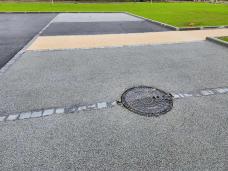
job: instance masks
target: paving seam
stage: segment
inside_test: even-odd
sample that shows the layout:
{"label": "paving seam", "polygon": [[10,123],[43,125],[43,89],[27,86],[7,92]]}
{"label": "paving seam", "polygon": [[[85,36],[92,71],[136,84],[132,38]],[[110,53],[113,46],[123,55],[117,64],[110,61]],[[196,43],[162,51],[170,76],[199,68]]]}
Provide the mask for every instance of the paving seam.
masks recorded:
{"label": "paving seam", "polygon": [[[0,116],[0,122],[11,121],[28,119],[33,118],[37,118],[49,116],[55,114],[66,114],[84,111],[99,110],[103,110],[108,108],[112,108],[120,103],[121,105],[121,102],[114,100],[113,101],[105,102],[105,101],[92,104],[78,105],[77,104],[69,106],[63,107],[58,107],[35,110],[28,111],[10,114],[6,114],[2,113],[1,115],[5,115],[6,116]],[[171,93],[171,96],[172,94],[174,100],[175,100],[192,97],[199,97],[212,96],[217,95],[228,94],[228,86],[224,87],[210,88],[207,88],[194,91],[178,93]]]}
{"label": "paving seam", "polygon": [[39,31],[25,46],[18,52],[16,53],[18,54],[14,55],[14,57],[9,60],[0,70],[0,78],[18,59],[19,61],[19,59],[22,55],[23,54],[25,53],[27,49],[41,34],[51,23],[56,17],[56,16],[51,20],[50,20],[48,24]]}

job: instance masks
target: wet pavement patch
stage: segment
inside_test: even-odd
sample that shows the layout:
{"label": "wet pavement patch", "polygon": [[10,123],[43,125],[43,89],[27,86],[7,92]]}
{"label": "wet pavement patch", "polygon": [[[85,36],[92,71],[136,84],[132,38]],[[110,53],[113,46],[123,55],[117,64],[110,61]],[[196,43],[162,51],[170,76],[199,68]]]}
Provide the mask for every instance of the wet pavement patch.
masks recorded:
{"label": "wet pavement patch", "polygon": [[18,14],[0,14],[0,64],[0,68],[6,64],[12,57],[30,41],[43,27],[47,25],[49,21],[57,15],[58,14],[20,14],[16,13]]}
{"label": "wet pavement patch", "polygon": [[153,32],[168,31],[169,29],[147,21],[120,21],[118,22],[73,22],[75,23],[66,22],[52,23],[42,34],[43,36],[62,35],[84,35],[103,34],[109,34],[130,33],[134,33]]}
{"label": "wet pavement patch", "polygon": [[172,109],[173,105],[173,98],[171,94],[159,89],[153,87],[145,86],[137,86],[139,87],[134,87],[127,90],[122,94],[121,98],[121,102],[125,108],[126,108],[133,112],[141,115],[150,117],[151,116],[160,116],[158,115],[164,114],[168,112]]}

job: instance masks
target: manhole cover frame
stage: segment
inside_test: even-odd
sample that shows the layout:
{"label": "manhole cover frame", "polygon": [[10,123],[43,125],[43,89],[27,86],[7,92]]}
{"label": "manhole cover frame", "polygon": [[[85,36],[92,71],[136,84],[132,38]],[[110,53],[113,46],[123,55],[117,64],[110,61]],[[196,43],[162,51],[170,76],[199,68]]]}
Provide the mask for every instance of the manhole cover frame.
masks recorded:
{"label": "manhole cover frame", "polygon": [[[161,115],[165,114],[170,111],[172,110],[173,106],[173,96],[172,94],[165,91],[152,86],[149,86],[142,85],[138,86],[135,86],[127,89],[122,93],[121,98],[121,102],[120,102],[122,106],[130,111],[139,115],[147,117],[151,117],[153,116],[157,117]],[[136,88],[143,89],[143,88],[150,89],[154,89],[158,91],[159,91],[164,94],[171,99],[168,100],[170,100],[169,103],[170,103],[170,107],[165,109],[162,111],[158,113],[144,112],[137,110],[133,108],[129,105],[125,99],[125,97],[129,91],[132,91],[134,89],[138,89]]]}

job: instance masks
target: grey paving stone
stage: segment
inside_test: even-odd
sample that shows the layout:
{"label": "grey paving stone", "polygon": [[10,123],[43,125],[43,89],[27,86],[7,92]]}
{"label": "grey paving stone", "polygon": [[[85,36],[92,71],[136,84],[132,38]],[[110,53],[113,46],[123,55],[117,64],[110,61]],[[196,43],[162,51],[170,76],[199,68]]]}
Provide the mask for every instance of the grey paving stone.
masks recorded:
{"label": "grey paving stone", "polygon": [[6,120],[11,121],[16,120],[19,115],[17,114],[13,114],[15,115],[9,115]]}
{"label": "grey paving stone", "polygon": [[54,113],[54,109],[48,109],[43,111],[43,116],[45,116],[50,115]]}
{"label": "grey paving stone", "polygon": [[42,111],[34,111],[33,113],[32,111],[31,118],[41,117],[42,115]]}
{"label": "grey paving stone", "polygon": [[201,93],[202,95],[206,95],[205,96],[214,94],[214,92],[210,90],[202,90]]}
{"label": "grey paving stone", "polygon": [[78,111],[86,110],[88,108],[85,106],[79,106],[77,110]]}
{"label": "grey paving stone", "polygon": [[220,93],[224,93],[228,92],[228,88],[219,88],[214,90],[216,90],[216,91]]}
{"label": "grey paving stone", "polygon": [[64,108],[57,108],[55,112],[57,114],[63,114],[64,112]]}
{"label": "grey paving stone", "polygon": [[115,101],[111,103],[111,106],[116,106],[117,105],[117,101]]}
{"label": "grey paving stone", "polygon": [[90,105],[86,106],[89,108],[87,109],[95,109],[96,108],[96,104],[92,104],[94,105]]}
{"label": "grey paving stone", "polygon": [[186,93],[183,95],[186,97],[192,97],[194,95]]}
{"label": "grey paving stone", "polygon": [[24,112],[26,113],[21,113],[19,117],[19,119],[27,119],[31,117],[31,112]]}
{"label": "grey paving stone", "polygon": [[101,102],[103,103],[97,103],[97,108],[99,109],[106,108],[107,107],[107,103],[105,102]]}

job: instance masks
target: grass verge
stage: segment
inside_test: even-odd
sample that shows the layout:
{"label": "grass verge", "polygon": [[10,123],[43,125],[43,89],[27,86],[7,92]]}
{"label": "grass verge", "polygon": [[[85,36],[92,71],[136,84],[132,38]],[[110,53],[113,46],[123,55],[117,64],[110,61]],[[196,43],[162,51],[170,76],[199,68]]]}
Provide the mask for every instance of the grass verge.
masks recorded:
{"label": "grass verge", "polygon": [[220,37],[219,39],[223,40],[224,41],[228,42],[228,36],[224,37]]}
{"label": "grass verge", "polygon": [[196,3],[108,3],[86,4],[81,4],[59,3],[52,4],[50,3],[8,3],[0,2],[0,12],[128,12],[165,23],[179,27],[209,26],[228,25],[228,5],[222,4]]}

